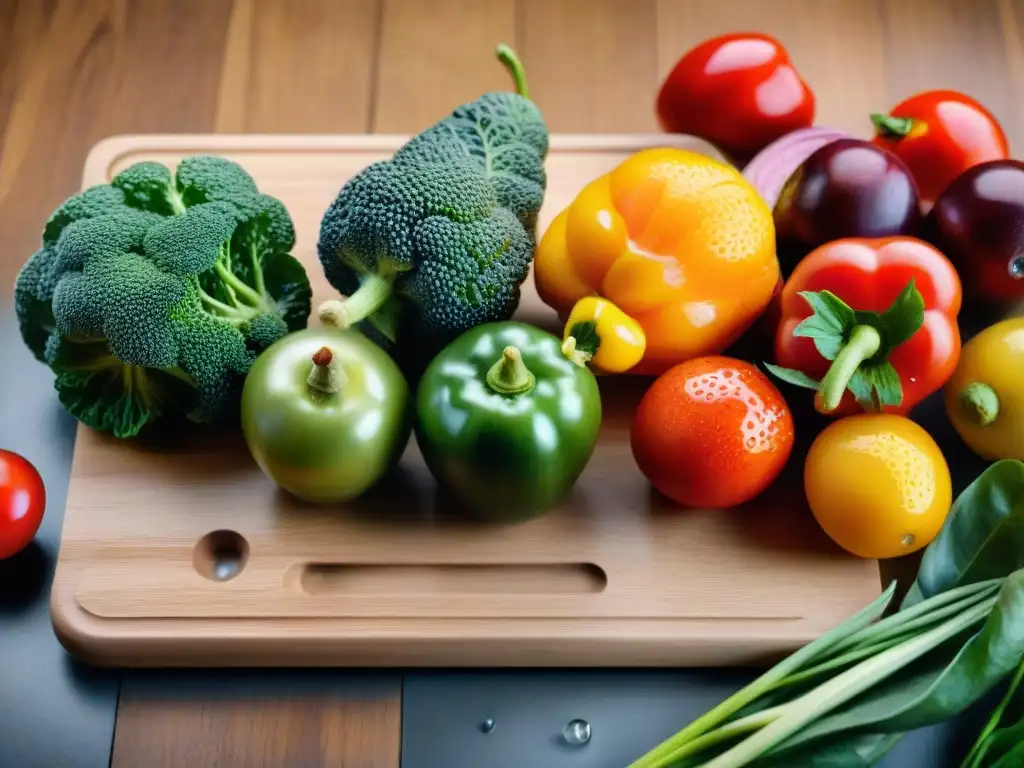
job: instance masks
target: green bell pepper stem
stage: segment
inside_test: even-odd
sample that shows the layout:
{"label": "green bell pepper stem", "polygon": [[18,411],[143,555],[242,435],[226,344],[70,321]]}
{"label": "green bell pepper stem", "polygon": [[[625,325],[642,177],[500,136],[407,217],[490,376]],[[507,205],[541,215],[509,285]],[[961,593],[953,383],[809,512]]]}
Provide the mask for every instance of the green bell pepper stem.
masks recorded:
{"label": "green bell pepper stem", "polygon": [[819,390],[825,412],[834,411],[839,405],[852,377],[860,365],[877,353],[881,346],[881,337],[877,329],[868,325],[859,325],[854,328],[850,335],[849,341],[837,355],[830,368],[821,381]]}
{"label": "green bell pepper stem", "polygon": [[1000,401],[998,395],[992,387],[982,382],[973,382],[964,389],[960,396],[961,407],[966,416],[975,424],[982,427],[991,425],[998,417],[1000,409]]}
{"label": "green bell pepper stem", "polygon": [[329,347],[323,346],[312,357],[313,365],[307,378],[307,386],[323,394],[332,395],[338,393],[345,382],[346,378],[344,373],[339,366],[337,360]]}
{"label": "green bell pepper stem", "polygon": [[486,382],[491,389],[500,394],[507,395],[523,394],[533,389],[535,382],[535,377],[529,370],[522,358],[520,350],[514,346],[506,346],[501,357],[486,373]]}

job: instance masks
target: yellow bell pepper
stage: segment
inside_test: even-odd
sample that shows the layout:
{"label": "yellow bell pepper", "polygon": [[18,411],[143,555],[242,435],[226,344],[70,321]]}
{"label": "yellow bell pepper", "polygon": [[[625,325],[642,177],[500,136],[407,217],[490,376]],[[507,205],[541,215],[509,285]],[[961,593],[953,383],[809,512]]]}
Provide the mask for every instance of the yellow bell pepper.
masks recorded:
{"label": "yellow bell pepper", "polygon": [[[775,249],[775,231],[769,206],[736,168],[704,155],[672,147],[639,151],[583,188],[569,206],[555,217],[539,242],[534,265],[535,282],[541,299],[566,320],[565,339],[592,357],[595,367],[611,372],[658,374],[686,359],[724,351],[766,310],[780,274]],[[585,322],[584,332],[597,334],[584,342],[572,328]]]}
{"label": "yellow bell pepper", "polygon": [[628,316],[612,303],[597,297],[586,297],[576,303],[566,323],[562,352],[582,366],[590,362],[602,372],[619,373],[629,370],[642,359],[646,346],[645,332],[634,319]]}

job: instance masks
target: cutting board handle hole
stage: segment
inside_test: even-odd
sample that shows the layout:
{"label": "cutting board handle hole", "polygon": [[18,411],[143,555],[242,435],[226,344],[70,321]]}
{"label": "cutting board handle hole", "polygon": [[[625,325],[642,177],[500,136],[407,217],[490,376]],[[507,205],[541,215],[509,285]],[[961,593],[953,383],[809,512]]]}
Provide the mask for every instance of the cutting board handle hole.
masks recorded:
{"label": "cutting board handle hole", "polygon": [[249,554],[249,545],[246,539],[237,532],[229,530],[216,530],[205,535],[198,542],[193,551],[193,564],[196,571],[202,576],[211,580],[224,582],[233,579],[241,573],[247,562]]}
{"label": "cutting board handle hole", "polygon": [[420,564],[330,563],[317,562],[300,564],[290,568],[285,577],[286,585],[310,596],[342,596],[375,595],[396,597],[442,595],[517,595],[594,594],[603,592],[607,586],[607,575],[603,568],[591,563],[464,564]]}

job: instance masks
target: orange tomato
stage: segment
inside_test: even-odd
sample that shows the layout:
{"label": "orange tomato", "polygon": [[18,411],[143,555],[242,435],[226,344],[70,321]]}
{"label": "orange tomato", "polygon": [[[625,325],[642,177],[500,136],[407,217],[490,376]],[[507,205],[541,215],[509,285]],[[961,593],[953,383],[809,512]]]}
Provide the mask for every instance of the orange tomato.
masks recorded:
{"label": "orange tomato", "polygon": [[914,552],[929,544],[940,530],[952,503],[952,485],[947,463],[933,438],[920,426],[906,417],[893,414],[870,413],[850,416],[832,423],[818,435],[810,449],[805,463],[804,480],[806,496],[812,512],[823,529],[840,547],[857,556],[872,559],[892,558]]}
{"label": "orange tomato", "polygon": [[791,455],[794,438],[793,418],[783,397],[768,377],[753,364],[724,356],[706,356],[681,363],[662,374],[646,392],[637,409],[631,431],[631,448],[638,467],[657,490],[685,507],[722,508],[741,504],[759,495],[778,477]]}

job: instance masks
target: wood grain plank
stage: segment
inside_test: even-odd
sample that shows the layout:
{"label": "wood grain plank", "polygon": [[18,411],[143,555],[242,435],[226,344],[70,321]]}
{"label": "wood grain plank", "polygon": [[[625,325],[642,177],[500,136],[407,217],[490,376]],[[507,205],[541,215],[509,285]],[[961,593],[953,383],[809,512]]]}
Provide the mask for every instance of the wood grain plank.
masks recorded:
{"label": "wood grain plank", "polygon": [[862,135],[870,131],[869,113],[877,110],[886,97],[886,62],[883,55],[879,8],[876,0],[775,0],[768,2],[752,0],[657,0],[658,85],[685,52],[706,38],[732,32],[754,30],[774,35],[787,48],[796,66],[816,94],[818,122]]}
{"label": "wood grain plank", "polygon": [[1019,99],[1020,86],[1006,75],[1007,59],[1002,21],[996,0],[882,0],[883,37],[887,62],[886,75],[889,103],[881,105],[883,110],[920,90],[948,88],[965,92],[976,98],[993,112],[1012,137],[1024,129],[1012,107]]}
{"label": "wood grain plank", "polygon": [[281,677],[268,672],[258,679],[212,674],[197,680],[174,681],[162,675],[131,675],[124,681],[111,761],[112,768],[178,768],[182,766],[272,768],[391,768],[399,766],[401,706],[399,678],[383,678],[353,683],[327,674],[316,680],[297,674]]}
{"label": "wood grain plank", "polygon": [[998,8],[1005,58],[1004,76],[1007,78],[1011,96],[1009,103],[1003,106],[1003,114],[1008,123],[1006,127],[1010,144],[1011,153],[1018,154],[1024,150],[1024,100],[1011,97],[1024,91],[1024,0],[998,0]]}
{"label": "wood grain plank", "polygon": [[382,27],[372,131],[383,133],[413,133],[428,127],[460,104],[495,89],[507,90],[511,87],[508,74],[495,57],[494,49],[500,42],[517,45],[514,0],[491,0],[485,3],[474,0],[383,0]]}
{"label": "wood grain plank", "polygon": [[26,2],[16,5],[12,49],[7,55],[14,63],[4,69],[15,73],[10,114],[4,129],[0,171],[0,297],[10,297],[12,277],[37,245],[42,227],[54,207],[79,188],[83,161],[92,144],[112,133],[198,131],[211,129],[215,110],[218,72],[230,5],[228,0],[148,0],[144,3],[130,3],[125,0],[84,0],[54,4]]}
{"label": "wood grain plank", "polygon": [[637,0],[627,3],[616,0],[550,0],[544,3],[521,0],[519,46],[533,98],[541,109],[551,132],[657,132],[654,108],[657,80],[657,60],[654,0]]}
{"label": "wood grain plank", "polygon": [[231,16],[221,81],[216,126],[218,131],[272,133],[359,133],[369,130],[372,75],[379,17],[379,3],[372,0],[339,0],[329,3],[318,0],[237,0]]}

